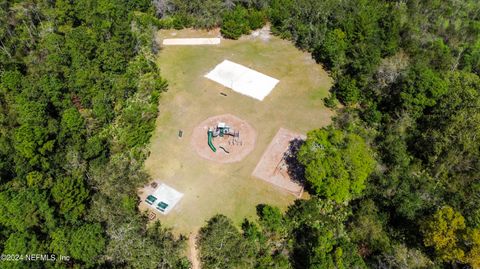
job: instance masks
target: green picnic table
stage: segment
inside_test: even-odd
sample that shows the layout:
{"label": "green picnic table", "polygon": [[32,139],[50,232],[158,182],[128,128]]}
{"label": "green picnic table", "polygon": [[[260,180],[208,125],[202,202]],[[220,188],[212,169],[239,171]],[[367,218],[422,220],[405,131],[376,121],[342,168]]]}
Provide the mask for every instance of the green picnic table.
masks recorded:
{"label": "green picnic table", "polygon": [[163,202],[162,202],[158,203],[158,204],[156,208],[162,212],[166,211],[165,210],[168,206],[168,204]]}
{"label": "green picnic table", "polygon": [[155,197],[156,196],[150,195],[146,198],[145,202],[151,205],[158,199]]}

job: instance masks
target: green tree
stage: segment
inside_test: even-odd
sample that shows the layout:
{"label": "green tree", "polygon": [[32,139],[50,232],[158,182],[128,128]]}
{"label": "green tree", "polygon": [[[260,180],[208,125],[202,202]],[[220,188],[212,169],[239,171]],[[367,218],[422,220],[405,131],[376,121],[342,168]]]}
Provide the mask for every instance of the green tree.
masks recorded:
{"label": "green tree", "polygon": [[476,228],[471,228],[466,226],[464,217],[450,206],[446,206],[434,212],[436,213],[428,219],[423,226],[424,238],[424,244],[434,248],[437,255],[440,259],[453,264],[468,264],[474,268],[477,268],[480,264],[480,229]]}
{"label": "green tree", "polygon": [[379,260],[383,260],[381,262],[390,268],[409,268],[416,269],[429,268],[435,265],[422,251],[413,248],[409,248],[402,244],[392,246],[392,252],[383,252]]}
{"label": "green tree", "polygon": [[[160,92],[166,89],[166,82],[160,77],[154,55],[150,53],[153,47],[151,35],[137,32],[152,33],[156,23],[150,1],[89,0],[41,2],[22,0],[0,4],[0,229],[0,249],[20,253],[46,253],[50,251],[71,256],[70,267],[188,268],[185,260],[180,258],[182,248],[167,236],[163,241],[147,233],[146,221],[137,211],[135,189],[148,179],[141,167],[146,155],[143,146],[149,140],[157,113],[157,103]],[[16,268],[64,267],[64,264],[47,265],[40,263],[8,263]],[[121,238],[124,230],[129,232],[128,241]],[[103,203],[90,207],[90,203],[101,199]],[[162,259],[150,259],[163,255],[170,257]]]}
{"label": "green tree", "polygon": [[60,227],[50,233],[51,241],[49,246],[49,250],[57,255],[62,255],[66,256],[70,255],[70,251],[71,241],[69,230],[67,227]]}
{"label": "green tree", "polygon": [[465,236],[464,235],[465,244],[469,250],[468,251],[465,256],[464,261],[465,263],[469,264],[474,268],[479,268],[480,266],[480,228],[476,228],[472,229],[468,229],[468,230]]}
{"label": "green tree", "polygon": [[97,262],[94,260],[101,254],[104,249],[106,244],[106,240],[104,236],[102,227],[98,224],[82,224],[81,226],[75,227],[60,227],[51,233],[51,242],[49,247],[51,251],[58,255],[65,255],[70,256],[75,259],[84,262],[87,267],[90,267]]}
{"label": "green tree", "polygon": [[364,261],[360,256],[356,247],[351,241],[345,231],[344,223],[349,215],[348,208],[329,200],[321,200],[317,198],[313,198],[305,201],[299,200],[290,208],[286,214],[286,218],[291,229],[290,238],[293,244],[292,257],[294,268],[366,268]]}
{"label": "green tree", "polygon": [[[44,253],[44,247],[41,242],[34,233],[28,232],[24,232],[16,231],[18,232],[11,233],[5,242],[2,254],[9,254],[14,256],[17,255],[29,255],[39,253]],[[39,263],[28,261],[23,261],[0,261],[1,267],[7,269],[12,269],[31,268],[33,269],[42,268],[41,263]]]}
{"label": "green tree", "polygon": [[101,254],[105,247],[105,240],[102,227],[98,224],[85,224],[81,226],[72,230],[69,238],[70,238],[69,252],[74,259],[77,259],[82,261],[89,265],[96,263],[95,258]]}
{"label": "green tree", "polygon": [[[138,216],[134,211],[125,220],[125,216],[113,216],[114,220],[108,220],[109,226],[106,231],[109,236],[109,241],[106,247],[105,255],[107,256],[109,261],[119,267],[121,267],[127,264],[133,268],[158,269],[156,268],[177,269],[185,269],[190,268],[190,264],[184,255],[185,245],[185,240],[181,238],[175,238],[170,230],[162,227],[157,223],[154,224],[146,230],[143,222],[139,221]],[[100,205],[107,205],[109,209],[115,209],[116,205],[109,205],[107,200],[102,200]]]}
{"label": "green tree", "polygon": [[59,205],[60,209],[60,213],[64,214],[66,218],[71,220],[75,220],[83,214],[85,210],[85,206],[84,202],[88,197],[88,191],[86,187],[82,178],[69,176],[56,181],[51,191],[54,199]]}
{"label": "green tree", "polygon": [[234,10],[224,13],[222,20],[221,34],[226,38],[234,39],[238,39],[241,35],[249,33],[250,29],[250,23],[248,19],[248,10],[241,6],[237,6]]}
{"label": "green tree", "polygon": [[[473,173],[468,175],[472,167],[478,167],[480,150],[477,145],[480,143],[480,127],[477,123],[480,119],[480,78],[476,75],[463,72],[455,72],[447,77],[449,84],[447,93],[440,98],[430,112],[421,118],[419,129],[419,139],[415,142],[417,156],[426,161],[432,169],[434,174],[440,175],[444,177],[448,177],[458,173],[460,177],[470,180],[477,177],[479,173]],[[466,182],[460,178],[455,182]]]}
{"label": "green tree", "polygon": [[347,60],[346,56],[346,52],[348,44],[347,42],[346,33],[338,28],[328,32],[325,36],[325,41],[318,47],[314,49],[313,53],[314,57],[326,65],[326,67],[332,70],[334,74],[338,73],[345,64]]}
{"label": "green tree", "polygon": [[264,12],[255,10],[256,9],[248,9],[248,14],[247,16],[249,28],[251,30],[255,30],[261,28],[265,25],[266,21],[265,15]]}
{"label": "green tree", "polygon": [[246,261],[245,253],[249,253],[244,249],[249,245],[245,244],[241,234],[228,218],[222,215],[216,215],[207,222],[207,225],[201,228],[198,237],[198,244],[200,251],[200,259],[202,263],[202,268],[226,268],[224,269],[242,267],[242,264]]}
{"label": "green tree", "polygon": [[10,189],[5,191],[0,192],[0,213],[0,222],[3,226],[15,231],[23,232],[30,229],[43,227],[52,229],[56,223],[53,214],[53,210],[48,203],[47,196],[44,192],[28,189],[15,189],[11,186]]}
{"label": "green tree", "polygon": [[257,206],[258,215],[263,228],[267,231],[274,233],[278,233],[285,228],[285,225],[282,214],[278,208],[267,205],[261,205]]}
{"label": "green tree", "polygon": [[447,83],[438,73],[427,67],[419,65],[415,65],[409,72],[404,81],[402,81],[402,87],[400,95],[400,99],[402,103],[403,108],[414,115],[421,115],[423,110],[423,109],[434,106],[439,98],[447,92]]}
{"label": "green tree", "polygon": [[61,122],[60,125],[60,137],[70,136],[75,139],[78,144],[79,140],[84,130],[84,120],[76,108],[70,108],[63,111]]}
{"label": "green tree", "polygon": [[438,256],[443,260],[449,262],[457,262],[462,260],[465,255],[464,251],[459,246],[459,242],[458,237],[460,232],[466,228],[463,216],[452,208],[448,206],[445,206],[437,211],[425,224],[423,228],[424,236],[424,242],[425,246],[433,247]]}
{"label": "green tree", "polygon": [[350,230],[349,234],[352,241],[357,242],[361,245],[365,252],[374,252],[378,251],[383,252],[387,252],[390,246],[390,239],[385,229],[386,221],[385,216],[381,215],[378,208],[372,200],[363,200],[360,204],[354,215],[353,220],[349,225]]}
{"label": "green tree", "polygon": [[334,92],[344,104],[349,105],[353,105],[359,102],[361,97],[361,89],[356,79],[352,78],[347,75],[343,76],[340,76],[336,83],[334,87]]}
{"label": "green tree", "polygon": [[365,141],[358,135],[351,133],[345,133],[330,127],[309,132],[306,141],[302,146],[298,154],[298,159],[305,167],[305,175],[308,182],[312,187],[316,194],[340,202],[346,202],[354,198],[359,196],[365,187],[365,180],[373,171],[375,163],[371,152]]}

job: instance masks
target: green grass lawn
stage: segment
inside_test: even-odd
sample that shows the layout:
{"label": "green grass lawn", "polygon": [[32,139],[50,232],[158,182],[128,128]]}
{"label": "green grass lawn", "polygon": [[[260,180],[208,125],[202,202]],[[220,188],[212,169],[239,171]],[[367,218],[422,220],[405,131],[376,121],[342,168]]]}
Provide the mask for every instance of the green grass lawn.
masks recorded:
{"label": "green grass lawn", "polygon": [[[187,234],[199,228],[213,215],[219,213],[229,216],[238,224],[245,218],[255,218],[256,204],[267,203],[284,209],[294,200],[294,196],[263,181],[252,177],[251,174],[265,149],[280,127],[303,133],[329,124],[332,114],[330,110],[324,107],[322,99],[327,95],[332,82],[325,71],[310,58],[309,54],[299,51],[289,42],[272,36],[268,42],[247,38],[237,41],[223,40],[220,46],[176,46],[162,48],[157,59],[163,76],[169,81],[169,90],[161,96],[156,129],[151,140],[150,149],[151,153],[145,164],[147,170],[154,179],[158,179],[184,193],[184,197],[169,215],[158,217],[163,223],[174,228],[176,232]],[[253,152],[240,162],[231,164],[221,164],[206,160],[197,155],[190,145],[191,134],[195,126],[208,117],[226,113],[233,114],[249,122],[258,132],[257,144]],[[263,102],[239,94],[203,77],[207,73],[225,58],[281,80]],[[173,37],[171,33],[176,32],[175,37],[192,36],[202,37],[212,35],[199,31],[186,30],[182,31],[159,31],[160,37]],[[180,129],[184,131],[183,139],[179,139],[177,135]],[[222,96],[219,92],[225,92],[228,96]]]}

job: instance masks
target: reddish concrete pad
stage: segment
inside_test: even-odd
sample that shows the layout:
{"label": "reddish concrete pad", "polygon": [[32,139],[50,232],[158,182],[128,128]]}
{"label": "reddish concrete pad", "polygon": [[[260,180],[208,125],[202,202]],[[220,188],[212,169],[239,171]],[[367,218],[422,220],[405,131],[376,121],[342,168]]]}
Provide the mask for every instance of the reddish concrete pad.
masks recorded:
{"label": "reddish concrete pad", "polygon": [[253,176],[266,181],[291,193],[298,197],[302,196],[303,190],[303,186],[293,180],[286,170],[286,164],[284,158],[284,154],[289,150],[290,142],[296,139],[305,140],[306,136],[302,134],[296,133],[286,129],[281,128],[274,137],[258,163],[252,174]]}

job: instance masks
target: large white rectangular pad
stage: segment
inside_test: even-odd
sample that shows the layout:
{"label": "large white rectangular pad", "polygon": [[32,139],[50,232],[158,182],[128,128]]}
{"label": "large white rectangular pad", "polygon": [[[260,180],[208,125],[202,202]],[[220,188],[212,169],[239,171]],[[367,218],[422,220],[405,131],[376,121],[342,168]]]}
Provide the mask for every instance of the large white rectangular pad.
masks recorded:
{"label": "large white rectangular pad", "polygon": [[227,60],[225,60],[219,64],[211,71],[205,75],[205,77],[214,81],[237,92],[262,101],[273,89],[279,81],[276,79],[244,66]]}

